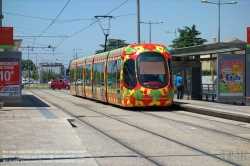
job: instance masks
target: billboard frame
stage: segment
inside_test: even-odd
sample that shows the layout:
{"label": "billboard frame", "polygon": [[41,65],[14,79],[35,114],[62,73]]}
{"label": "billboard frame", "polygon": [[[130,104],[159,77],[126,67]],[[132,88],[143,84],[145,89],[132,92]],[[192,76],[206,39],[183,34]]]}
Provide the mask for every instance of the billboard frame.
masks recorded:
{"label": "billboard frame", "polygon": [[18,70],[19,76],[18,80],[19,78],[19,88],[18,93],[20,95],[12,96],[0,96],[0,102],[21,102],[22,100],[22,87],[21,74],[22,73],[21,70],[22,63],[21,65],[22,60],[22,56],[21,52],[0,52],[0,58],[3,59],[19,59],[19,65]]}
{"label": "billboard frame", "polygon": [[[220,69],[220,65],[222,61],[242,61],[242,75],[243,79],[242,86],[243,89],[242,96],[237,94],[231,95],[225,96],[227,95],[221,95],[220,82],[220,80],[217,80],[217,101],[220,102],[234,102],[238,101],[239,102],[246,102],[246,68],[245,61],[246,63],[245,54],[218,54],[217,59],[217,79],[220,79],[221,70]],[[234,92],[230,93],[233,94],[233,93]]]}

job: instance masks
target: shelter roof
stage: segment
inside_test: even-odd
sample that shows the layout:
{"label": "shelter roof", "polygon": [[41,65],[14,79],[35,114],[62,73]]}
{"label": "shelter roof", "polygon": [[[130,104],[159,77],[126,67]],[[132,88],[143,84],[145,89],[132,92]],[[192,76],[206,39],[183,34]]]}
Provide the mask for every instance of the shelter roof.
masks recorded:
{"label": "shelter roof", "polygon": [[247,49],[246,48],[246,43],[244,42],[236,42],[238,43],[232,42],[218,42],[220,43],[215,43],[203,45],[199,45],[190,47],[186,47],[178,49],[170,50],[170,55],[173,57],[179,57],[190,56],[201,55],[216,54],[220,53],[238,51]]}

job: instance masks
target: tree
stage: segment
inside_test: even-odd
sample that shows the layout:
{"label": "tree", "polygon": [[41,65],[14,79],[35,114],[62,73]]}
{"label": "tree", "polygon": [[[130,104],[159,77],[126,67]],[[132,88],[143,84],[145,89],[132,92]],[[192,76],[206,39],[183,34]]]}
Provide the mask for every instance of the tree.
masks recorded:
{"label": "tree", "polygon": [[35,79],[36,81],[39,77],[39,76],[36,69],[35,65],[33,63],[33,68],[32,66],[33,69],[31,74],[31,78]]}
{"label": "tree", "polygon": [[[109,51],[119,48],[125,47],[126,46],[130,44],[126,43],[125,44],[125,40],[117,39],[108,39],[107,42],[106,50]],[[104,52],[104,48],[106,46],[101,44],[100,46],[103,48],[102,50],[96,50],[95,54],[96,52],[96,54]]]}
{"label": "tree", "polygon": [[22,62],[22,68],[21,66],[22,70],[28,70],[28,65],[31,72],[33,70],[35,66],[33,62],[34,61],[28,60],[22,60],[21,64]]}
{"label": "tree", "polygon": [[48,70],[42,70],[40,77],[42,78],[42,82],[44,83],[45,82],[49,82],[47,81],[53,80],[57,78],[62,78],[62,75],[60,74],[55,74],[55,72],[54,72],[50,69]]}
{"label": "tree", "polygon": [[32,77],[31,72],[32,71],[36,70],[36,66],[34,64],[31,60],[22,60],[21,65],[21,69],[24,71],[22,73],[24,74],[22,75],[25,79],[29,77],[32,78],[33,78],[35,77]]}
{"label": "tree", "polygon": [[196,26],[194,25],[190,28],[184,25],[184,29],[179,29],[178,27],[179,36],[177,39],[172,41],[174,43],[171,45],[169,45],[169,47],[174,48],[191,47],[190,46],[200,45],[205,44],[203,43],[208,41],[206,39],[198,38],[196,37],[199,36],[201,34],[200,32],[196,30]]}

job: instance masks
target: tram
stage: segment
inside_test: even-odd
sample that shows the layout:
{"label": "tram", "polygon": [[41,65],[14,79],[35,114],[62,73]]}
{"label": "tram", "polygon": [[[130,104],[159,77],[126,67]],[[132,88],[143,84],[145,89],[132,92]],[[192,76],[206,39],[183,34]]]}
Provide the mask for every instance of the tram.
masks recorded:
{"label": "tram", "polygon": [[166,47],[164,45],[156,44],[134,44],[121,48],[106,52],[78,59],[72,60],[70,64],[70,91],[72,95],[80,96],[125,107],[139,107],[162,106],[170,106],[173,104],[174,92],[171,73],[171,58]]}

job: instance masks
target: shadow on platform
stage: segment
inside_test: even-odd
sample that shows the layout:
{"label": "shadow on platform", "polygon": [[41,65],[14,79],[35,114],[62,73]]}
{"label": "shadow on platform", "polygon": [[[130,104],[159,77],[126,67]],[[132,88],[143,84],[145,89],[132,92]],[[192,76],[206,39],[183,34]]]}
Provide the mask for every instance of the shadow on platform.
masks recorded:
{"label": "shadow on platform", "polygon": [[51,107],[45,103],[38,98],[32,95],[22,95],[22,102],[4,102],[4,107]]}

